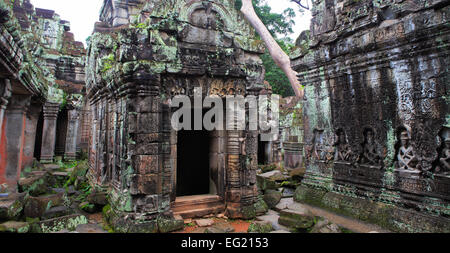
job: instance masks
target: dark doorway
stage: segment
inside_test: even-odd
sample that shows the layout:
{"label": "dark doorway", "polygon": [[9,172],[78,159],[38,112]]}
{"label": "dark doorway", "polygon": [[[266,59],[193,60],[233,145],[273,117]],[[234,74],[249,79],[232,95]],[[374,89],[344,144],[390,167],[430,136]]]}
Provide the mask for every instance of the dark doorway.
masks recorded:
{"label": "dark doorway", "polygon": [[268,152],[269,142],[265,142],[261,140],[261,135],[259,135],[258,140],[258,164],[261,165],[267,165],[269,162]]}
{"label": "dark doorway", "polygon": [[38,160],[40,160],[41,154],[42,143],[43,127],[44,119],[43,112],[41,112],[39,116],[38,122],[37,124],[36,137],[35,142],[34,157]]}
{"label": "dark doorway", "polygon": [[58,113],[57,124],[56,133],[55,154],[57,156],[64,156],[65,150],[66,138],[68,122],[68,112],[65,108]]}
{"label": "dark doorway", "polygon": [[205,130],[199,131],[178,131],[177,168],[177,197],[209,194],[210,192],[210,132]]}

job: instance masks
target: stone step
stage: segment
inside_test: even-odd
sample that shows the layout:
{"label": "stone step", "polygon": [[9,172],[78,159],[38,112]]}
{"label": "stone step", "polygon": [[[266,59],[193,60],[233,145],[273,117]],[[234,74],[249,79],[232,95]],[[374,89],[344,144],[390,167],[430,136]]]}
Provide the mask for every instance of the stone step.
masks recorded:
{"label": "stone step", "polygon": [[221,200],[219,196],[211,195],[202,195],[198,196],[193,196],[183,197],[177,198],[176,202],[172,205],[172,209],[175,215],[180,215],[183,219],[196,218],[200,218],[212,214],[217,214],[221,213],[225,211],[225,204]]}
{"label": "stone step", "polygon": [[55,164],[45,164],[43,165],[46,170],[50,171],[54,171],[60,169],[60,166]]}
{"label": "stone step", "polygon": [[213,207],[197,209],[194,209],[177,212],[178,211],[174,211],[174,214],[179,215],[184,219],[195,218],[201,218],[210,214],[216,214],[221,213],[225,211],[225,206],[226,205],[222,204],[221,205]]}
{"label": "stone step", "polygon": [[[224,204],[221,200],[219,196],[213,195],[202,195],[198,196],[178,197],[174,204],[173,202],[172,208],[175,214],[182,213],[186,213],[187,211],[194,210],[212,209],[213,210],[221,209],[225,210]],[[206,215],[213,213],[213,212],[205,214]],[[196,218],[194,217],[187,217],[190,218]]]}

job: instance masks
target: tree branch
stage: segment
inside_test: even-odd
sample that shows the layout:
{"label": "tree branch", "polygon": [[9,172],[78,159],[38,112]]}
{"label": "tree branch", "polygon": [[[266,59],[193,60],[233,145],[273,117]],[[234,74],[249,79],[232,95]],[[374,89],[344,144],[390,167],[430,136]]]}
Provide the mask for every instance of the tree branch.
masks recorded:
{"label": "tree branch", "polygon": [[245,17],[260,36],[265,43],[268,50],[276,65],[280,67],[287,76],[294,91],[297,96],[303,98],[304,92],[297,77],[297,73],[291,68],[291,62],[289,56],[283,51],[279,45],[275,40],[270,33],[267,28],[259,18],[256,13],[252,4],[252,0],[242,0],[242,6],[241,11]]}
{"label": "tree branch", "polygon": [[306,0],[307,6],[303,5],[301,2],[301,0],[291,0],[291,2],[297,3],[299,6],[307,10],[310,10],[310,8],[308,0]]}

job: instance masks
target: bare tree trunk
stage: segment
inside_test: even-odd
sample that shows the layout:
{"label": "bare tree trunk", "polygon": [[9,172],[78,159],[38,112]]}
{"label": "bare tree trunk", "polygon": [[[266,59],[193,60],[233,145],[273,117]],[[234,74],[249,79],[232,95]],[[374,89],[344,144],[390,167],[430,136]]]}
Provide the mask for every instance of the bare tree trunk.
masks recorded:
{"label": "bare tree trunk", "polygon": [[260,36],[265,43],[271,56],[277,65],[281,68],[288,78],[296,96],[303,98],[304,92],[297,77],[297,73],[291,67],[291,62],[289,57],[281,48],[275,40],[270,33],[267,28],[259,18],[256,13],[252,4],[252,0],[242,0],[242,6],[241,11],[245,17],[250,23]]}

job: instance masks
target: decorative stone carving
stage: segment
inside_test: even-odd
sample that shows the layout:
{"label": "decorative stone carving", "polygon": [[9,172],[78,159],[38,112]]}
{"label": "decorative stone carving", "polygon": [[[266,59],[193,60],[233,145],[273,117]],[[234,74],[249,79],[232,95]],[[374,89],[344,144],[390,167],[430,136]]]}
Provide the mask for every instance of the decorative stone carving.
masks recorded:
{"label": "decorative stone carving", "polygon": [[440,136],[442,139],[441,150],[439,153],[438,164],[436,170],[437,173],[441,174],[450,175],[450,130],[449,128],[445,128],[442,132],[441,136]]}
{"label": "decorative stone carving", "polygon": [[314,130],[313,144],[312,151],[311,155],[317,160],[322,160],[322,161],[326,160],[326,153],[323,136],[323,131],[319,130]]}
{"label": "decorative stone carving", "polygon": [[414,171],[419,171],[417,168],[418,163],[418,159],[414,153],[414,149],[411,145],[411,140],[410,133],[406,130],[402,130],[400,134],[400,147],[397,154],[397,167],[396,165],[397,170]]}
{"label": "decorative stone carving", "polygon": [[375,134],[373,130],[371,129],[366,129],[366,131],[364,131],[363,153],[361,154],[359,163],[366,165],[380,167],[383,165],[383,159],[379,152],[378,143],[376,143],[375,138]]}
{"label": "decorative stone carving", "polygon": [[337,141],[335,144],[335,161],[338,162],[351,162],[355,160],[354,154],[351,149],[349,144],[348,143],[346,134],[344,130],[338,130],[337,135]]}
{"label": "decorative stone carving", "polygon": [[11,91],[11,84],[9,79],[4,79],[3,82],[3,84],[0,84],[0,138],[1,138],[3,122],[3,120],[6,108],[9,102],[9,100],[12,94]]}

